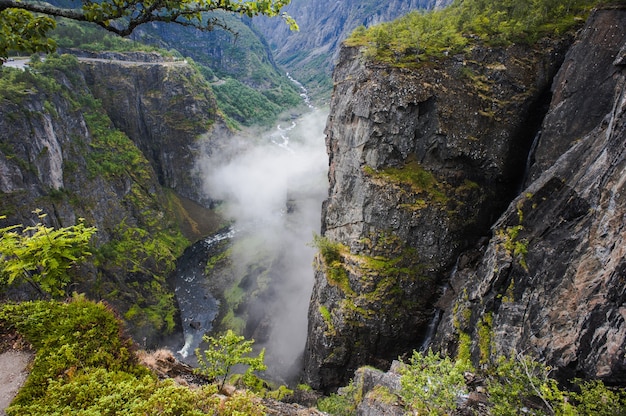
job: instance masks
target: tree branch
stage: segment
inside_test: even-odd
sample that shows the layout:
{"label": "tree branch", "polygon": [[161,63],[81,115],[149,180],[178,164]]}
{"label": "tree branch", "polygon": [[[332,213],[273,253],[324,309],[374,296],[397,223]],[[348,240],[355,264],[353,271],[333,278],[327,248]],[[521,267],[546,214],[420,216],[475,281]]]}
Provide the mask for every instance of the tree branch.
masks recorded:
{"label": "tree branch", "polygon": [[2,11],[11,8],[26,10],[31,12],[40,13],[52,16],[69,18],[69,19],[81,21],[88,21],[83,12],[77,9],[67,9],[54,6],[47,3],[38,3],[24,2],[13,0],[0,0],[0,11]]}

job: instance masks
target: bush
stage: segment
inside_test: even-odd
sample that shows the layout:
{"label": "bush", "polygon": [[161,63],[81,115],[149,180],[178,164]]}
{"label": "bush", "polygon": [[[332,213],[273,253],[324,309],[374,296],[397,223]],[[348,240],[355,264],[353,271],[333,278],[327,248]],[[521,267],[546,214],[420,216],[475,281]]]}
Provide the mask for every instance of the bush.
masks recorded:
{"label": "bush", "polygon": [[465,362],[458,360],[454,362],[447,357],[443,358],[429,350],[426,355],[415,351],[408,364],[403,368],[401,379],[401,396],[409,408],[421,414],[440,415],[448,414],[457,408],[457,401],[459,397],[468,393],[463,373],[468,366]]}
{"label": "bush", "polygon": [[198,361],[199,368],[197,372],[218,383],[221,390],[226,382],[230,371],[236,366],[243,365],[248,366],[244,376],[249,375],[256,371],[262,371],[267,368],[264,363],[264,350],[261,351],[257,357],[251,356],[252,350],[253,340],[245,340],[244,336],[239,336],[229,329],[225,334],[216,338],[207,335],[203,336],[203,340],[209,345],[208,349],[201,353],[199,348],[195,351]]}
{"label": "bush", "polygon": [[36,225],[28,227],[17,225],[0,228],[0,286],[6,286],[26,282],[38,289],[41,294],[60,296],[66,296],[65,288],[72,280],[68,270],[91,254],[88,250],[90,238],[97,230],[93,227],[87,227],[81,222],[73,226],[56,229],[43,225],[46,214],[39,210],[34,211],[39,221]]}

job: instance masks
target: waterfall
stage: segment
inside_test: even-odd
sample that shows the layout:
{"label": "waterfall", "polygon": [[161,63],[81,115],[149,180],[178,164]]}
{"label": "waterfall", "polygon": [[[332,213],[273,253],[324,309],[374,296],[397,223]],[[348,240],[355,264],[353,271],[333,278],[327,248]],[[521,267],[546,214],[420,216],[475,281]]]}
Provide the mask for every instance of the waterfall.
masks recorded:
{"label": "waterfall", "polygon": [[[198,166],[207,196],[220,202],[220,213],[237,227],[238,232],[227,255],[231,265],[218,290],[227,290],[230,284],[239,294],[241,301],[236,305],[228,300],[220,308],[231,314],[246,336],[255,340],[255,347],[266,349],[265,361],[268,368],[266,375],[276,380],[292,379],[300,369],[299,363],[306,341],[308,305],[314,281],[313,264],[315,250],[310,244],[314,234],[319,231],[322,203],[328,192],[328,162],[323,133],[328,113],[319,109],[315,109],[282,122],[269,131],[242,132],[242,137],[234,138],[246,144],[225,155],[218,151],[200,156]],[[214,294],[221,299],[221,293]]]}
{"label": "waterfall", "polygon": [[427,329],[426,335],[419,349],[419,351],[423,353],[427,351],[430,345],[435,334],[442,316],[444,312],[442,309],[436,308],[430,323]]}
{"label": "waterfall", "polygon": [[[435,308],[432,318],[427,328],[426,334],[419,349],[420,352],[426,352],[430,346],[435,335],[442,317],[444,313],[444,310],[439,308]],[[458,256],[452,269],[449,274],[448,281],[452,280],[455,276],[457,272],[460,259],[460,256]],[[447,285],[443,287],[441,298],[443,297],[447,290],[448,286]]]}
{"label": "waterfall", "polygon": [[518,194],[524,189],[525,185],[530,173],[530,169],[534,162],[534,158],[535,154],[542,132],[543,131],[539,130],[534,137],[526,159],[525,167],[520,185],[519,187]]}

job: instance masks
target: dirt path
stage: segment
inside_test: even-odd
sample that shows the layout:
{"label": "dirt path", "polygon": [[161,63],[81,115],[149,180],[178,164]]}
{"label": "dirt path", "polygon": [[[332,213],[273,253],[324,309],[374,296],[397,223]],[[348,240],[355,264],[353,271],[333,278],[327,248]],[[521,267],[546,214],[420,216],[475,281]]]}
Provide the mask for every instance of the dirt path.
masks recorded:
{"label": "dirt path", "polygon": [[0,354],[0,416],[5,416],[5,410],[10,404],[17,392],[24,382],[28,374],[27,368],[33,357],[32,352],[14,350],[10,350]]}

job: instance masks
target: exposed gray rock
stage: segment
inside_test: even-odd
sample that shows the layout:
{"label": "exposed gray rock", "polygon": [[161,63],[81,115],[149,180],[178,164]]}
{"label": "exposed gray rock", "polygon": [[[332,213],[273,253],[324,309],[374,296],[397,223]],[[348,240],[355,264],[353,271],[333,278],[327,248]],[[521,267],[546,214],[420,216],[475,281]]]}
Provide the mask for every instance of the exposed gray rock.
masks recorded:
{"label": "exposed gray rock", "polygon": [[515,45],[507,49],[494,49],[476,46],[468,56],[451,57],[437,64],[405,69],[370,63],[356,48],[344,47],[334,73],[335,85],[326,132],[330,165],[329,169],[330,193],[323,207],[322,231],[325,238],[336,243],[334,259],[319,257],[316,263],[316,279],[309,312],[309,332],[305,363],[305,380],[314,387],[326,389],[340,386],[357,367],[367,364],[385,369],[394,358],[420,346],[441,289],[460,252],[480,239],[517,192],[526,161],[525,155],[535,134],[550,83],[571,39],[555,43],[545,42],[533,48]]}
{"label": "exposed gray rock", "polygon": [[[626,44],[626,7],[616,7],[594,12],[569,53],[565,64],[555,79],[553,100],[544,122],[541,143],[537,150],[537,179],[517,197],[493,227],[494,235],[490,242],[468,267],[460,269],[450,283],[456,297],[448,303],[446,315],[436,337],[436,345],[452,354],[459,330],[472,335],[474,356],[525,353],[545,361],[556,369],[559,377],[599,378],[609,383],[626,384],[626,301],[625,280],[626,263],[624,259],[626,202],[624,188],[626,177],[626,67],[615,65],[615,57]],[[489,329],[480,335],[479,326]]]}

